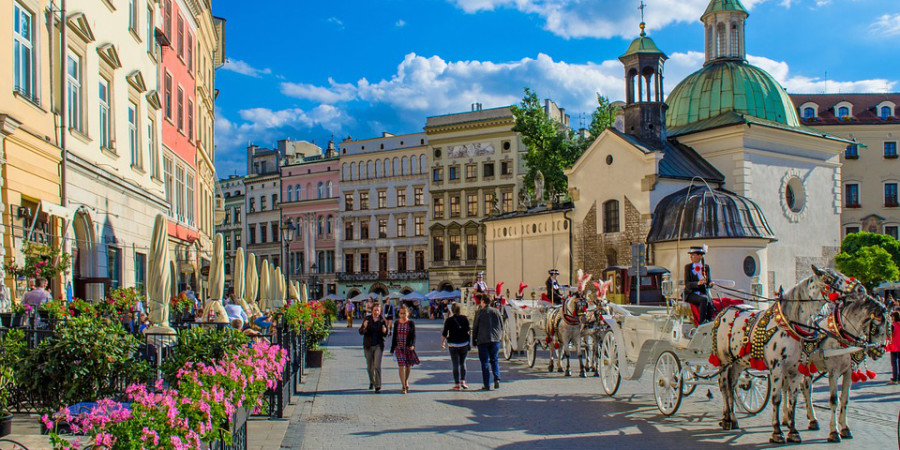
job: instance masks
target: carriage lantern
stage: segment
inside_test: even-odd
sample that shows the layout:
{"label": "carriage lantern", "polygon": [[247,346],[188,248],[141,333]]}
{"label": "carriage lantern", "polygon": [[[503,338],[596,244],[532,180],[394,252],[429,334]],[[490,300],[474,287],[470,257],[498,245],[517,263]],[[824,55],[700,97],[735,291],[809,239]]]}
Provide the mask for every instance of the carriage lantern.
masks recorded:
{"label": "carriage lantern", "polygon": [[667,299],[670,299],[675,297],[674,283],[671,279],[671,275],[667,273],[663,275],[663,280],[661,284],[661,288],[663,297]]}

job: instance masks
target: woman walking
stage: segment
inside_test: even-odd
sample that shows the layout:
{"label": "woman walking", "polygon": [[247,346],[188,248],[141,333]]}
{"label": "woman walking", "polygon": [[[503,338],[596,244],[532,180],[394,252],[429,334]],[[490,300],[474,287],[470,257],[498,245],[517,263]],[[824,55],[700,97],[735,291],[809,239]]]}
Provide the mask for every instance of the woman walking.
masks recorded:
{"label": "woman walking", "polygon": [[420,363],[419,359],[415,351],[415,342],[416,336],[415,323],[409,319],[409,310],[405,307],[400,307],[397,312],[398,318],[394,325],[392,342],[390,352],[394,354],[399,367],[399,373],[402,386],[402,393],[407,394],[409,387],[409,378],[411,367]]}
{"label": "woman walking", "polygon": [[376,393],[380,393],[381,389],[381,364],[384,347],[384,339],[388,331],[387,326],[381,314],[381,306],[376,304],[372,308],[372,314],[364,319],[361,327],[359,333],[365,337],[363,342],[369,380],[369,389],[374,389]]}
{"label": "woman walking", "polygon": [[450,308],[452,315],[445,321],[442,333],[441,346],[442,349],[448,346],[451,359],[454,382],[453,390],[468,389],[465,379],[466,373],[466,357],[471,348],[470,345],[470,325],[468,317],[460,314],[460,305],[454,301]]}
{"label": "woman walking", "polygon": [[892,376],[891,381],[887,384],[900,384],[900,311],[892,311],[892,318],[893,322],[892,324],[891,333],[886,350],[890,352],[890,358],[892,370]]}

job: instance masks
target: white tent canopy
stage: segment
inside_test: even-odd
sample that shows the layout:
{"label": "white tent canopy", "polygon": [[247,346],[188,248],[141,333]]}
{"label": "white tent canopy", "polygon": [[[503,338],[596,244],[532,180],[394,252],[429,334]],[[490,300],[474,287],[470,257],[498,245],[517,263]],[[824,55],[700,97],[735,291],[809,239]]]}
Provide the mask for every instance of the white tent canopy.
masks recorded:
{"label": "white tent canopy", "polygon": [[409,293],[402,296],[400,300],[409,301],[417,301],[421,300],[426,299],[426,296],[418,292],[414,291]]}

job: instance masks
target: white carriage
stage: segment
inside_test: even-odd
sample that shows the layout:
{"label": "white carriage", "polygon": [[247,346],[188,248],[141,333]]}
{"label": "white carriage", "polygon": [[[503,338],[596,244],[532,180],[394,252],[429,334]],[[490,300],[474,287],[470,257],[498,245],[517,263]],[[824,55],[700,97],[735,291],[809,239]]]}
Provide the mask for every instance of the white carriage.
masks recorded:
{"label": "white carriage", "polygon": [[523,300],[511,299],[506,302],[502,309],[502,314],[504,322],[501,350],[505,359],[510,360],[516,352],[526,351],[527,360],[529,367],[533,367],[535,363],[537,346],[547,349],[545,329],[543,325],[547,315],[552,306],[547,302],[540,300]]}
{"label": "white carriage", "polygon": [[[713,321],[695,327],[690,312],[690,307],[670,294],[665,305],[647,306],[609,304],[610,312],[604,319],[609,328],[600,338],[598,368],[601,384],[605,393],[611,397],[617,392],[622,378],[629,380],[639,380],[647,367],[652,365],[653,396],[661,413],[668,416],[677,412],[684,397],[692,394],[698,385],[716,385],[718,369],[708,363],[711,347],[711,333]],[[768,372],[745,370],[735,388],[735,402],[746,412],[752,415],[761,411],[768,403],[770,391]]]}

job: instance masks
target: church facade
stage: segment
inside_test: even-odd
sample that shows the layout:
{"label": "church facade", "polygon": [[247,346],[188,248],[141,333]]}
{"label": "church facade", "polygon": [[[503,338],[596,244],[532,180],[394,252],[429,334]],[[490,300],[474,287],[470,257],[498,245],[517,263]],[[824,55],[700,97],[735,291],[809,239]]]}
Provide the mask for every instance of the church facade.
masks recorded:
{"label": "church facade", "polygon": [[623,127],[605,130],[567,173],[574,206],[575,238],[574,264],[593,274],[610,265],[631,265],[631,242],[647,242],[647,263],[668,267],[679,280],[690,245],[709,244],[708,262],[713,268],[713,278],[735,280],[736,288],[747,291],[756,280],[763,285],[763,292],[770,294],[783,285],[786,290],[808,274],[810,264],[831,265],[840,245],[841,207],[840,156],[848,142],[802,126],[788,94],[770,74],[746,62],[744,24],[749,15],[738,0],[712,0],[701,18],[705,32],[705,65],[680,83],[663,102],[665,55],[643,31],[620,59],[625,67],[626,94]]}

